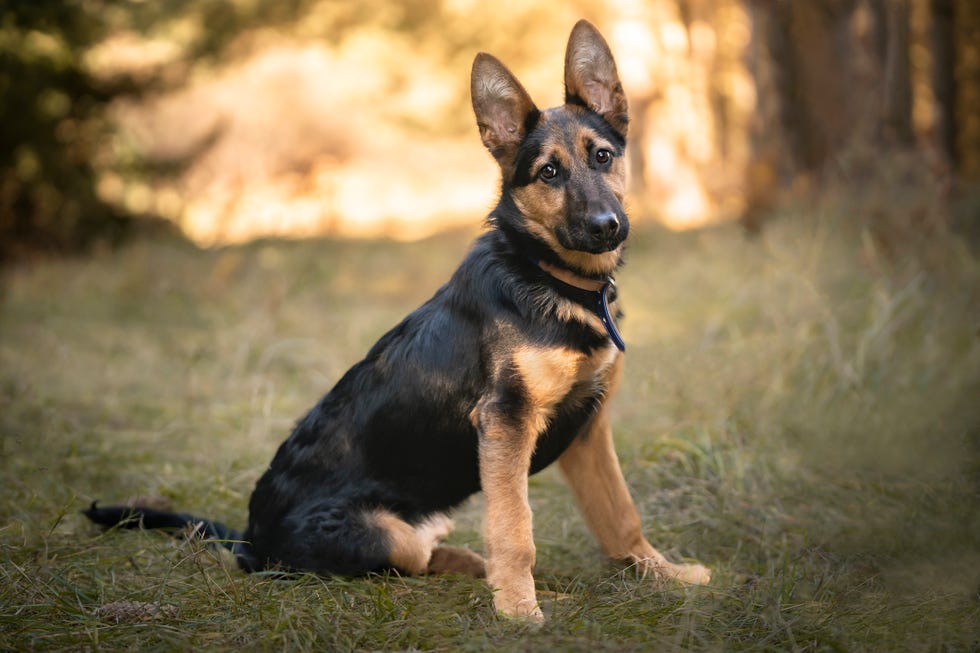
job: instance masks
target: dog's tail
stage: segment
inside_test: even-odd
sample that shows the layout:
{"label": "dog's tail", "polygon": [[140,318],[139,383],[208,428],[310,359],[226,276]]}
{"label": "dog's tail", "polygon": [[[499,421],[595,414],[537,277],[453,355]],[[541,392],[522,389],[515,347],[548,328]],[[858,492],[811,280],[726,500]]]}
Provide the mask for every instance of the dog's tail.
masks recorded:
{"label": "dog's tail", "polygon": [[205,519],[184,513],[169,512],[142,506],[121,505],[100,507],[94,501],[90,507],[81,512],[95,523],[107,528],[179,529],[191,528],[193,533],[229,550],[234,554],[240,568],[248,573],[258,569],[257,560],[241,533],[219,522]]}

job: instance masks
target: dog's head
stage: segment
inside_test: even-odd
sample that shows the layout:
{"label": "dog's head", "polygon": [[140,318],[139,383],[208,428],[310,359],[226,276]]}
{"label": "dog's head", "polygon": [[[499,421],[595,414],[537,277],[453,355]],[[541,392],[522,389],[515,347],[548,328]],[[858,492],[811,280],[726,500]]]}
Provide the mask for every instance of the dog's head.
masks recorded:
{"label": "dog's head", "polygon": [[503,202],[517,210],[495,212],[495,219],[543,244],[569,268],[590,275],[609,274],[619,265],[629,225],[623,203],[626,184],[625,150],[628,121],[627,102],[610,49],[596,28],[583,19],[572,29],[565,56],[565,105],[539,111],[522,85],[501,62],[489,54],[479,53],[474,61],[471,80],[472,99],[482,140],[502,168]]}

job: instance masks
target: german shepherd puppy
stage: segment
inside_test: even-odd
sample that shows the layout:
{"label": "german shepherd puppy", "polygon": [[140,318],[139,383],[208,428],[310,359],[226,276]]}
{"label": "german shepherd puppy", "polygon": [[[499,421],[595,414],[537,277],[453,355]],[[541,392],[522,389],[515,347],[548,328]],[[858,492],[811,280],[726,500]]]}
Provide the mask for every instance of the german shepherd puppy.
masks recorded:
{"label": "german shepherd puppy", "polygon": [[[699,565],[673,565],[647,542],[613,448],[608,405],[621,376],[624,347],[613,322],[621,315],[613,284],[630,227],[624,207],[628,106],[609,47],[593,25],[581,20],[571,32],[565,59],[565,105],[540,111],[515,77],[493,55],[478,53],[471,70],[472,101],[482,141],[499,164],[502,178],[500,201],[488,218],[489,229],[480,236],[450,280],[429,300],[386,334],[295,427],[252,492],[248,528],[242,535],[216,522],[136,506],[92,507],[85,513],[99,524],[173,528],[195,523],[205,535],[224,540],[245,570],[281,569],[353,576],[387,568],[410,574],[461,572],[484,577],[494,591],[494,607],[504,615],[542,621],[532,574],[535,558],[527,478],[557,460],[591,529],[605,553],[657,577],[706,584],[710,571]],[[486,560],[468,549],[438,545],[453,525],[446,513],[480,489],[484,494]]]}

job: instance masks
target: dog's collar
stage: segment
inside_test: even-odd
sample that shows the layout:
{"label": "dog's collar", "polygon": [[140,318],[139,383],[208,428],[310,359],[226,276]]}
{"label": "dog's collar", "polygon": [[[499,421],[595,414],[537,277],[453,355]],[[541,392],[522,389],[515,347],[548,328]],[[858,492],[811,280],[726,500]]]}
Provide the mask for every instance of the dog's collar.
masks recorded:
{"label": "dog's collar", "polygon": [[555,266],[544,261],[532,259],[536,266],[548,275],[554,283],[555,289],[563,296],[591,308],[598,316],[612,342],[621,352],[625,352],[625,344],[616,326],[612,315],[609,309],[609,303],[614,302],[617,296],[616,284],[611,275],[603,281],[583,277],[566,269]]}
{"label": "dog's collar", "polygon": [[571,271],[551,264],[541,260],[535,260],[537,266],[554,278],[568,285],[585,291],[594,292],[601,292],[607,283],[607,281],[601,281],[580,276]]}

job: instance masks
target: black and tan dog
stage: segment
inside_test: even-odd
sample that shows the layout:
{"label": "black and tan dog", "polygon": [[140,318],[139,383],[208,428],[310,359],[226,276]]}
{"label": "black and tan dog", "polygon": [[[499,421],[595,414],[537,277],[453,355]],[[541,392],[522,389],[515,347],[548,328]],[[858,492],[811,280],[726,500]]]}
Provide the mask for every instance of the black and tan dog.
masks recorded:
{"label": "black and tan dog", "polygon": [[[452,277],[435,296],[387,333],[298,424],[279,450],[251,496],[249,525],[243,536],[215,522],[138,507],[93,507],[85,513],[97,523],[173,527],[197,522],[207,535],[228,540],[244,570],[273,568],[348,575],[391,569],[412,574],[458,571],[488,578],[499,613],[541,620],[532,574],[535,558],[527,477],[557,461],[603,551],[657,577],[705,584],[710,574],[703,566],[671,564],[647,542],[614,452],[608,406],[621,374],[624,347],[614,326],[619,310],[612,283],[630,227],[624,209],[627,103],[610,50],[593,25],[581,20],[572,31],[565,56],[565,106],[539,111],[519,82],[495,57],[480,53],[473,62],[471,93],[481,137],[503,172],[501,197],[484,232]],[[453,525],[446,513],[481,489],[484,494],[486,562],[470,550],[438,545]]]}

